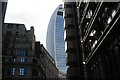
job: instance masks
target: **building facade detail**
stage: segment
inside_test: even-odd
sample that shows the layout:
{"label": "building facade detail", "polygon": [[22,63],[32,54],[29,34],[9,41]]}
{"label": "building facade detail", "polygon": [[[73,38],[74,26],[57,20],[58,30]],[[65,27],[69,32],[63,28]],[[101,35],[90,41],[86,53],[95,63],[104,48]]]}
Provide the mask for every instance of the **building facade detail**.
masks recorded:
{"label": "building facade detail", "polygon": [[65,20],[66,38],[67,48],[67,65],[69,66],[67,72],[67,77],[72,80],[73,78],[77,78],[77,80],[96,80],[103,79],[101,80],[112,79],[119,79],[120,71],[118,70],[120,70],[118,66],[120,66],[120,62],[118,62],[120,53],[120,45],[119,47],[120,38],[119,40],[120,35],[119,31],[120,29],[119,24],[120,26],[120,3],[118,2],[104,2],[104,0],[99,0],[99,2],[94,2],[96,1],[90,2],[84,2],[81,0],[79,1],[81,2],[64,2],[65,14],[64,18]]}
{"label": "building facade detail", "polygon": [[35,27],[31,26],[30,30],[28,30],[26,29],[24,24],[8,23],[4,23],[2,34],[2,44],[3,42],[2,49],[2,65],[3,63],[2,72],[2,80],[21,80],[19,79],[26,80],[37,80],[50,78],[54,78],[58,79],[58,69],[56,68],[54,60],[51,57],[47,51],[44,47],[44,46],[40,44],[41,43],[35,41],[34,28]]}

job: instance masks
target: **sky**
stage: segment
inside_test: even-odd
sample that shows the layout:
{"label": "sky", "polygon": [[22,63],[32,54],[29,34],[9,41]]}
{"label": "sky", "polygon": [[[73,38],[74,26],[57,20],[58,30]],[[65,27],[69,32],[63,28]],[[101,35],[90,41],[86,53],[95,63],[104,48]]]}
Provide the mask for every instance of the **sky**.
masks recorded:
{"label": "sky", "polygon": [[52,15],[52,14],[54,11],[59,5],[60,4],[62,4],[62,0],[8,0],[7,11],[6,10],[5,22],[8,23],[16,23],[25,24],[25,25],[28,31],[29,29],[30,31],[30,26],[34,26],[35,30],[36,41],[40,41],[42,45],[43,44],[46,48],[46,37],[47,29],[49,22],[50,18]]}

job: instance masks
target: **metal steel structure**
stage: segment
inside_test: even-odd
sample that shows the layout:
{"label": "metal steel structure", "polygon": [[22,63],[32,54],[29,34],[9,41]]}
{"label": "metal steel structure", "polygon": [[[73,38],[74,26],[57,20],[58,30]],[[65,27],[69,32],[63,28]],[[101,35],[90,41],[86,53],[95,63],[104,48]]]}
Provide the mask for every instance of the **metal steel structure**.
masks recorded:
{"label": "metal steel structure", "polygon": [[[119,63],[120,55],[120,35],[119,31],[120,27],[119,28],[120,22],[120,2],[104,2],[104,0],[99,0],[99,2],[84,2],[81,0],[78,2],[64,2],[65,10],[65,23],[66,35],[67,45],[68,61],[70,62],[67,62],[69,66],[68,73],[68,77],[69,79],[76,78],[89,80],[98,80],[115,79],[119,79],[120,73],[120,68],[119,70],[120,62]],[[74,66],[74,69],[71,69],[71,65],[77,65],[77,67]],[[73,73],[76,72],[78,73]],[[74,55],[74,59],[73,57]]]}

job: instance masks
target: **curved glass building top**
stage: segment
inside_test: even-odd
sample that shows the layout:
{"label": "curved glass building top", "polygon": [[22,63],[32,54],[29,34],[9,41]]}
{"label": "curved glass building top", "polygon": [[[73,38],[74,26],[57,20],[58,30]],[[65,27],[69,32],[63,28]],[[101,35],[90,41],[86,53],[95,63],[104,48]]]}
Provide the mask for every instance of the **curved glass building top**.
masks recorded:
{"label": "curved glass building top", "polygon": [[64,26],[63,11],[63,6],[61,5],[59,5],[56,9],[51,17],[48,27],[46,41],[46,47],[48,51],[55,61],[56,65],[60,72],[66,73],[66,56],[65,49],[64,34]]}

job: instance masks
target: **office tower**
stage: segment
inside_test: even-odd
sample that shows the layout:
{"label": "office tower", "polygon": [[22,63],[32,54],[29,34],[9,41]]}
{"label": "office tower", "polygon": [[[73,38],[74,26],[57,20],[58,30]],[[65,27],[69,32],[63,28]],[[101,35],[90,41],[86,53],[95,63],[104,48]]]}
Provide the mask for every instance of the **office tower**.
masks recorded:
{"label": "office tower", "polygon": [[2,77],[2,28],[4,21],[6,9],[7,5],[7,1],[2,0],[1,2],[0,0],[0,80]]}
{"label": "office tower", "polygon": [[66,33],[67,53],[67,65],[69,66],[67,72],[67,78],[71,80],[77,78],[77,80],[96,80],[119,79],[120,73],[120,67],[119,69],[120,64],[119,59],[120,61],[120,31],[119,33],[120,27],[119,28],[120,22],[120,3],[118,2],[104,2],[104,0],[99,0],[99,2],[91,0],[89,0],[93,2],[83,2],[83,0],[78,1],[80,2],[64,2],[65,14],[65,25]]}
{"label": "office tower", "polygon": [[46,47],[48,51],[55,61],[56,65],[60,72],[65,73],[66,73],[66,55],[65,51],[64,47],[65,49],[64,45],[65,47],[64,42],[64,24],[63,13],[63,9],[62,5],[59,5],[55,11],[54,12],[52,16],[51,17],[48,27],[46,41]]}
{"label": "office tower", "polygon": [[20,80],[18,79],[26,80],[24,79],[31,80],[35,80],[33,79],[37,80],[41,78],[44,78],[44,76],[42,72],[41,67],[39,62],[40,62],[36,55],[35,50],[35,42],[34,27],[31,27],[30,30],[26,30],[25,26],[24,24],[8,23],[4,23],[2,34],[2,44],[3,42],[2,49],[2,60],[3,64],[2,71],[3,69],[2,74],[2,79],[5,80]]}

